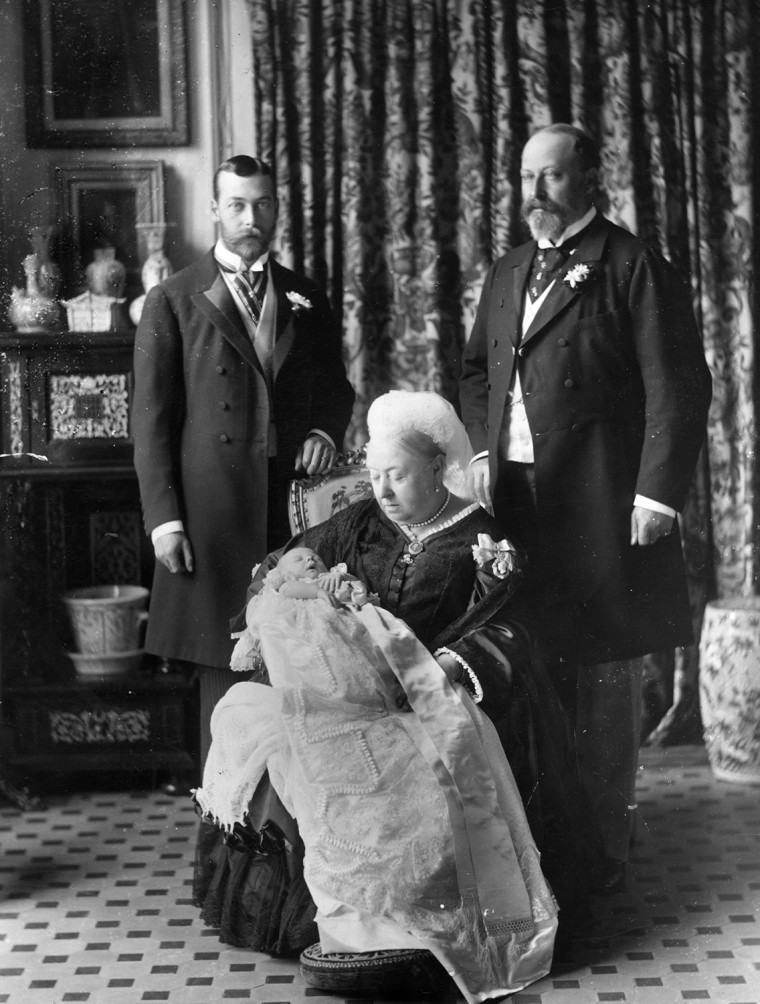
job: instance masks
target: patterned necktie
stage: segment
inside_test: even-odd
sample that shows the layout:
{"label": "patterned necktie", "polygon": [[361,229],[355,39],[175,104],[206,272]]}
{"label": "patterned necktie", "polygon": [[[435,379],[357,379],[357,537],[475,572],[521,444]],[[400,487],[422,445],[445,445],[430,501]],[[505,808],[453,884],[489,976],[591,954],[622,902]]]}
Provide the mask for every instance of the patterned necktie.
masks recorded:
{"label": "patterned necktie", "polygon": [[268,269],[265,267],[261,270],[250,273],[247,271],[235,270],[224,264],[219,262],[220,267],[232,276],[232,281],[253,322],[254,327],[258,327],[266,290]]}
{"label": "patterned necktie", "polygon": [[533,261],[528,287],[528,291],[532,303],[540,297],[562,268],[571,252],[569,248],[564,246],[557,248],[538,248]]}

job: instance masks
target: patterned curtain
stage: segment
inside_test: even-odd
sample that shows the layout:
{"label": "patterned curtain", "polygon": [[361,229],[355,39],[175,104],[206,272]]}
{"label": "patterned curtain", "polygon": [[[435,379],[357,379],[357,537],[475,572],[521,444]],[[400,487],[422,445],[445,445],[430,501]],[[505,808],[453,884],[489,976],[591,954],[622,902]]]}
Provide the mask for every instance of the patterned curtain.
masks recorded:
{"label": "patterned curtain", "polygon": [[[755,340],[752,322],[752,142],[750,52],[757,16],[751,0],[249,0],[255,65],[255,111],[259,153],[276,164],[281,201],[279,257],[323,282],[343,320],[346,363],[359,397],[349,445],[364,442],[366,408],[389,387],[436,390],[455,400],[461,350],[471,327],[483,277],[492,260],[526,238],[519,219],[519,162],[522,145],[534,129],[554,121],[570,121],[587,129],[600,145],[609,217],[655,243],[691,281],[715,388],[706,447],[682,521],[697,637],[706,599],[754,593],[759,510],[755,500]],[[697,654],[693,647],[649,658],[644,715],[651,743],[698,739]]]}

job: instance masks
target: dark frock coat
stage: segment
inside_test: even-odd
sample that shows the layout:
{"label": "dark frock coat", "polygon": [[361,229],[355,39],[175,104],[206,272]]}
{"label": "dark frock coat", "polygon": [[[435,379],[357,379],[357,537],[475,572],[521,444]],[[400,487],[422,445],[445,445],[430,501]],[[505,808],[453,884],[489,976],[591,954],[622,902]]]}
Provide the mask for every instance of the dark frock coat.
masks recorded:
{"label": "dark frock coat", "polygon": [[[537,556],[546,620],[541,629],[558,654],[575,662],[595,663],[628,658],[693,640],[679,530],[647,547],[630,545],[630,517],[636,493],[681,511],[704,437],[712,386],[686,288],[664,257],[625,230],[598,215],[585,231],[522,341],[521,336],[522,305],[536,244],[533,240],[501,257],[487,274],[473,330],[464,355],[460,394],[462,413],[475,453],[488,450],[495,512],[498,521],[514,527],[515,513],[506,511],[505,466],[498,445],[514,366],[518,366],[534,446],[538,545]],[[578,263],[585,263],[592,273],[573,289],[562,277]],[[530,540],[531,528],[516,529]]]}
{"label": "dark frock coat", "polygon": [[[148,292],[135,341],[132,423],[137,471],[147,533],[165,522],[182,519],[194,553],[195,572],[173,575],[157,562],[152,591],[146,649],[159,656],[228,668],[232,646],[229,625],[250,580],[252,566],[267,554],[268,430],[271,416],[278,431],[277,474],[285,481],[293,474],[296,453],[312,428],[328,433],[340,449],[355,397],[341,359],[341,336],[326,298],[314,282],[270,260],[272,286],[277,294],[277,326],[271,392],[237,309],[211,252]],[[308,299],[312,307],[294,310],[285,293],[293,291]]]}

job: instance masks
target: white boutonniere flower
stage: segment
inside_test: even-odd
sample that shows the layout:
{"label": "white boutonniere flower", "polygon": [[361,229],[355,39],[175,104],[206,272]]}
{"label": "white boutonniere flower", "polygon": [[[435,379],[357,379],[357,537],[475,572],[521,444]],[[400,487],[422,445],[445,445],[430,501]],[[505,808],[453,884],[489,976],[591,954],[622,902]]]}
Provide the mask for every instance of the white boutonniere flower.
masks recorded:
{"label": "white boutonniere flower", "polygon": [[573,291],[582,285],[592,276],[593,272],[590,266],[584,263],[578,263],[564,275],[563,280]]}
{"label": "white boutonniere flower", "polygon": [[505,579],[515,570],[517,562],[517,554],[511,543],[505,538],[496,543],[488,534],[478,534],[478,544],[472,546],[474,560],[479,568],[486,568],[490,564],[492,574],[498,578]]}
{"label": "white boutonniere flower", "polygon": [[311,310],[313,305],[310,300],[294,291],[286,291],[286,296],[291,305],[294,313],[303,310]]}

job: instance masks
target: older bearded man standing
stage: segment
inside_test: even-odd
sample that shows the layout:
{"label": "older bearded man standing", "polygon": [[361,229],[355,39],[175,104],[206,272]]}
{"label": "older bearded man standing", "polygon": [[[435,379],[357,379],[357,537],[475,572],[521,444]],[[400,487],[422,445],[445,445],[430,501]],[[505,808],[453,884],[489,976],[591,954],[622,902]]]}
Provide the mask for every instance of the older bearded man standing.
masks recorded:
{"label": "older bearded man standing", "polygon": [[479,495],[504,525],[518,526],[532,556],[541,619],[537,629],[574,720],[580,769],[603,842],[603,855],[593,863],[592,887],[601,894],[622,889],[630,839],[640,724],[642,658],[646,653],[691,642],[692,631],[677,516],[683,505],[704,436],[711,384],[687,289],[668,262],[649,245],[602,217],[592,202],[597,191],[598,153],[588,136],[572,126],[557,123],[534,134],[524,148],[521,167],[523,214],[534,239],[499,259],[487,274],[474,327],[464,355],[460,392],[462,414],[476,454],[472,465]]}

